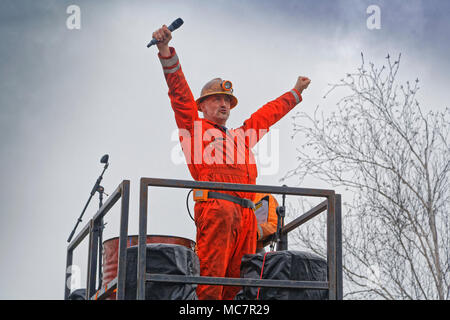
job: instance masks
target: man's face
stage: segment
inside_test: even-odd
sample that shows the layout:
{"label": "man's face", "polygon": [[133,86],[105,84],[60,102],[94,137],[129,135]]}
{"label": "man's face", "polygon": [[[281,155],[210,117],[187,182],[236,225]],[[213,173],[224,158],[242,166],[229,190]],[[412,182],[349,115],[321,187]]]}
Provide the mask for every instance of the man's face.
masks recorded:
{"label": "man's face", "polygon": [[231,98],[227,95],[223,94],[216,94],[211,96],[206,97],[200,104],[200,108],[203,113],[205,119],[209,120],[225,127],[226,122],[229,117],[230,113]]}

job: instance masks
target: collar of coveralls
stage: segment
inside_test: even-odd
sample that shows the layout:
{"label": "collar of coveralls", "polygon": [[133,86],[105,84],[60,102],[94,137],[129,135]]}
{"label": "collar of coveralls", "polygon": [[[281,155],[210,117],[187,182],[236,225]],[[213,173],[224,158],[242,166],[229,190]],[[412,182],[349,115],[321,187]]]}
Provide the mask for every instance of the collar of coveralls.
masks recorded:
{"label": "collar of coveralls", "polygon": [[203,120],[211,124],[217,128],[220,129],[225,132],[229,129],[224,126],[222,126],[212,121],[205,118],[203,118]]}

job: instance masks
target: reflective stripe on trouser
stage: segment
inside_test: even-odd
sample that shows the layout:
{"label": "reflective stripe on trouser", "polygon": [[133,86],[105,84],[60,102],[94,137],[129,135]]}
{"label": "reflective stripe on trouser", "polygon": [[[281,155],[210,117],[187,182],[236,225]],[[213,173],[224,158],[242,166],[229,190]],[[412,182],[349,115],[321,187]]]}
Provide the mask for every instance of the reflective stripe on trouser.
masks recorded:
{"label": "reflective stripe on trouser", "polygon": [[[256,219],[252,209],[245,208],[226,200],[215,199],[195,204],[195,218],[197,229],[196,244],[197,242],[197,252],[200,262],[200,272],[201,276],[227,277],[240,277],[240,266],[243,255],[255,253],[256,247]],[[200,300],[226,300],[233,299],[242,287],[229,286],[207,285],[199,285],[197,289],[197,295]]]}

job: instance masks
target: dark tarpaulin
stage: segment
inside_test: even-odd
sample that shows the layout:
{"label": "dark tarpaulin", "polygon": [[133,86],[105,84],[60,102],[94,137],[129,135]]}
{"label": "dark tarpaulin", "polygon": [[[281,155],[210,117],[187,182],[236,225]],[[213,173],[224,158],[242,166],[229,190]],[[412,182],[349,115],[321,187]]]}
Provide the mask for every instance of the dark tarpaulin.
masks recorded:
{"label": "dark tarpaulin", "polygon": [[[307,252],[295,251],[268,252],[265,259],[262,279],[285,280],[310,281],[327,281],[327,261],[318,256]],[[306,289],[265,288],[260,288],[259,299],[264,300],[323,300],[328,299],[328,290]],[[260,279],[262,266],[265,253],[245,255],[242,260],[241,267],[241,278],[249,278]],[[237,295],[236,299],[256,299],[258,290],[258,287],[244,287]]]}
{"label": "dark tarpaulin", "polygon": [[[200,267],[198,258],[194,251],[183,246],[170,244],[146,244],[146,272],[150,273],[180,275],[196,276],[200,276]],[[172,284],[166,283],[146,282],[146,300],[193,300],[197,299],[196,290],[197,284]],[[125,299],[130,300],[136,299],[137,283],[137,266],[138,246],[134,246],[127,249],[127,265]]]}
{"label": "dark tarpaulin", "polygon": [[69,295],[68,300],[86,300],[86,289],[82,288],[83,289],[79,289],[75,290]]}

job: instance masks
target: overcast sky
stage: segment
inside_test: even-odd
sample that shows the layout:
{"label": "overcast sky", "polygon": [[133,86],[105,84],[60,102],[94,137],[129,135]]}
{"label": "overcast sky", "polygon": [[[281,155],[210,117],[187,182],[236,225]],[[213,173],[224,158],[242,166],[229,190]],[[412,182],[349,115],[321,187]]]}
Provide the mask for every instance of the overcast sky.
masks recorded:
{"label": "overcast sky", "polygon": [[[192,180],[186,166],[172,161],[177,145],[176,126],[167,94],[167,88],[154,46],[147,50],[146,45],[155,29],[181,16],[186,23],[173,34],[172,44],[177,50],[185,75],[196,98],[203,84],[216,77],[232,80],[239,103],[232,113],[227,126],[236,128],[259,107],[291,89],[300,74],[310,77],[312,82],[297,109],[312,113],[317,105],[334,109],[333,99],[322,100],[329,83],[336,82],[359,65],[361,52],[371,61],[383,63],[385,55],[403,53],[399,79],[421,79],[419,99],[425,109],[441,110],[448,106],[450,77],[449,51],[450,47],[450,1],[362,1],[358,0],[324,1],[193,1],[99,1],[1,0],[0,5],[0,137],[1,141],[0,250],[0,299],[63,299],[67,239],[103,166],[98,162],[103,154],[110,154],[110,165],[104,176],[103,185],[110,195],[124,178],[131,180],[130,217],[129,234],[136,234],[138,229],[138,193],[140,176]],[[186,190],[157,189],[149,191],[149,233],[174,235],[195,239],[195,228],[185,209]],[[292,138],[292,117],[287,116],[274,126],[278,162],[276,171],[258,177],[257,184],[281,185],[279,179],[295,166],[295,147],[299,145],[301,137]],[[381,11],[381,29],[369,30],[366,21],[370,15],[365,12],[370,5],[377,5]],[[66,12],[68,5],[78,5],[81,11],[80,29],[68,29],[66,22],[70,15]],[[105,234],[105,240],[118,235],[118,209],[113,209]],[[95,195],[78,232],[99,207]],[[322,183],[309,179],[302,187],[330,188]],[[74,261],[85,274],[85,257],[80,253]],[[294,187],[298,182],[291,180],[286,183]]]}

